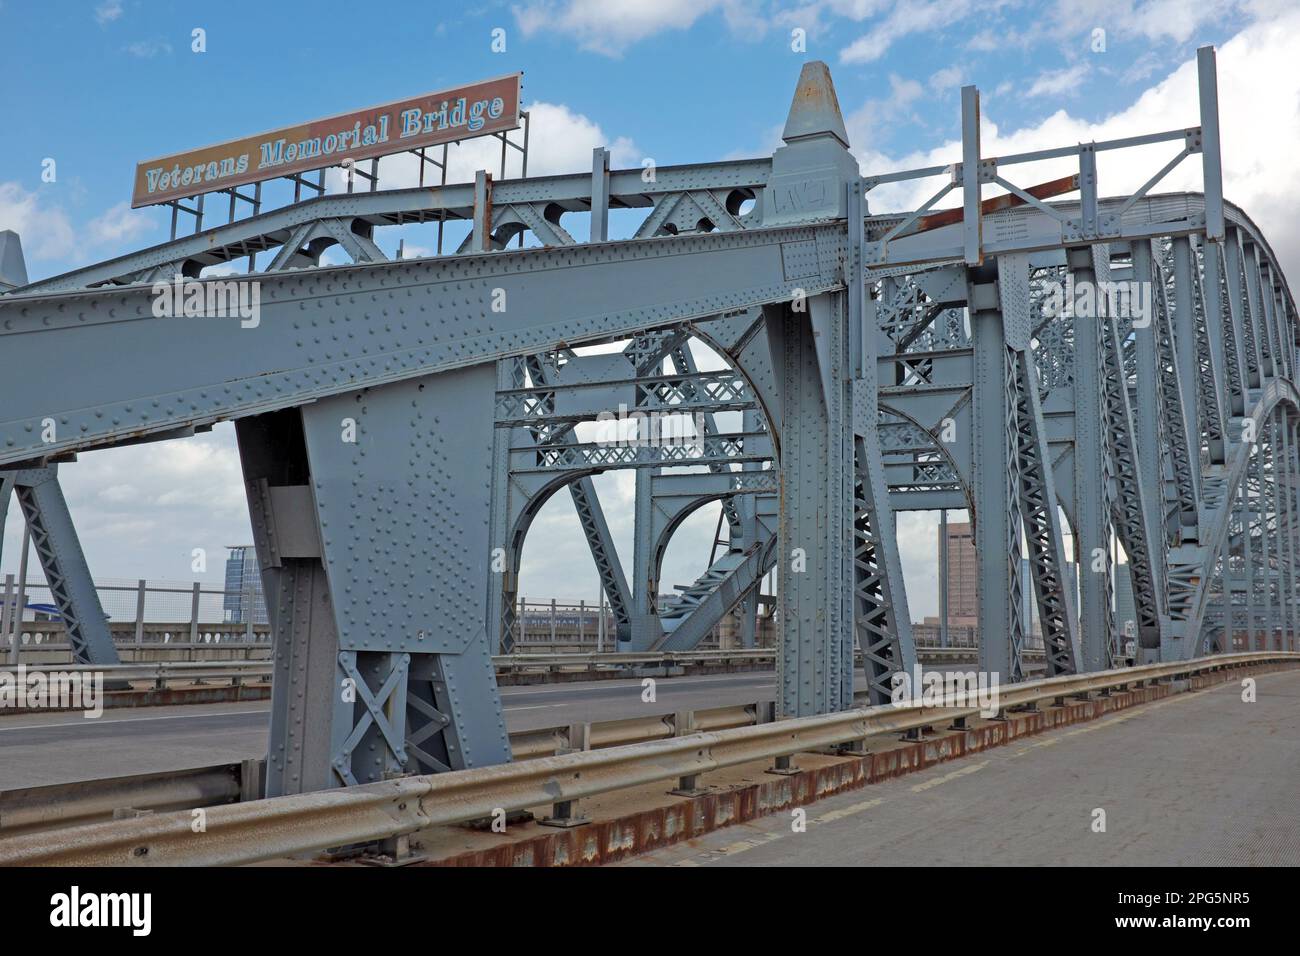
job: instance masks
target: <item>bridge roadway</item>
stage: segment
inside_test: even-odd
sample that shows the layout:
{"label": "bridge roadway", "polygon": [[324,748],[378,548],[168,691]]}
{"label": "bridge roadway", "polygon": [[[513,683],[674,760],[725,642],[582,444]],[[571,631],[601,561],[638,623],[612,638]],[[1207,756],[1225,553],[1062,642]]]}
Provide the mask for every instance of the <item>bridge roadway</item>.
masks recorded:
{"label": "bridge roadway", "polygon": [[[737,866],[984,865],[1300,865],[1300,694],[1300,670],[1257,676],[1258,701],[1242,703],[1240,682],[1231,682],[1063,729],[810,804],[805,832],[793,833],[791,813],[785,811],[630,860],[621,865]],[[1106,811],[1106,833],[1091,830],[1096,808]]]}
{"label": "bridge roadway", "polygon": [[[98,719],[87,719],[74,712],[0,717],[0,790],[234,762],[266,754],[269,701],[108,710]],[[501,687],[508,729],[512,731],[669,713],[683,709],[702,709],[774,699],[775,677],[771,671],[724,675],[657,679],[655,702],[643,702],[641,679]]]}

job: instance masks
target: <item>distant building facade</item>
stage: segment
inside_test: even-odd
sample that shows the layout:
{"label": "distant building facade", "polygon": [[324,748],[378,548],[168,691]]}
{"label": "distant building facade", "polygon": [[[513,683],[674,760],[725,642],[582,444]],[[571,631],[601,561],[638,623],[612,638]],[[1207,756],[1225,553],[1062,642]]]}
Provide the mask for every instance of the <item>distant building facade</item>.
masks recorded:
{"label": "distant building facade", "polygon": [[226,562],[223,607],[227,623],[249,623],[249,613],[253,624],[267,624],[268,620],[260,571],[254,547],[249,546],[229,546],[230,554]]}
{"label": "distant building facade", "polygon": [[[979,613],[978,587],[979,579],[978,560],[972,526],[969,522],[948,522],[947,527],[948,563],[947,598],[947,610],[949,626],[977,625]],[[942,563],[942,547],[938,559]]]}

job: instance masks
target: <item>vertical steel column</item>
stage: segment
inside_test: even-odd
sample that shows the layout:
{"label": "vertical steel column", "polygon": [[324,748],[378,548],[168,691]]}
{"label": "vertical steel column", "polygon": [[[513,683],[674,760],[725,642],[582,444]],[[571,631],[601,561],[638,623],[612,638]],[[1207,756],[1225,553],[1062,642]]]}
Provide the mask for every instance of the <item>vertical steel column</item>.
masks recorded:
{"label": "vertical steel column", "polygon": [[189,639],[191,643],[198,643],[199,628],[201,593],[201,582],[195,581],[192,587],[191,601],[190,634]]}
{"label": "vertical steel column", "polygon": [[[1204,300],[1207,326],[1217,342],[1221,343],[1224,352],[1223,409],[1225,418],[1240,418],[1246,413],[1246,382],[1244,349],[1239,320],[1239,306],[1232,303],[1226,293],[1226,266],[1223,254],[1223,243],[1207,243],[1202,246],[1202,260]],[[1228,434],[1230,441],[1240,440],[1240,434]]]}
{"label": "vertical steel column", "polygon": [[[3,553],[4,534],[11,497],[14,486],[14,474],[10,472],[0,472],[0,557]],[[11,606],[16,597],[13,588],[13,574],[6,576],[4,596],[4,603],[0,608],[0,648],[9,639]],[[0,267],[7,265],[3,258],[3,254],[6,250],[5,238],[13,234],[16,247],[16,234],[0,232]],[[12,664],[18,664],[19,644],[16,637],[10,653]],[[23,547],[25,552],[27,548],[27,529],[24,523]],[[19,249],[17,263],[19,268],[24,268]],[[5,276],[0,272],[0,292],[4,289],[3,281]]]}
{"label": "vertical steel column", "polygon": [[1208,239],[1213,242],[1224,239],[1225,227],[1223,203],[1216,56],[1213,46],[1202,46],[1197,51],[1199,105],[1202,147],[1202,158],[1206,225],[1205,230]]}
{"label": "vertical steel column", "polygon": [[[517,558],[510,541],[510,449],[515,429],[498,427],[493,429],[492,506],[490,524],[490,538],[494,559],[491,564],[493,585],[490,589],[485,620],[485,628],[496,653],[510,654],[515,650],[516,630],[515,596],[518,588]],[[522,387],[525,383],[523,359],[511,358],[497,362],[497,386],[499,390]]]}
{"label": "vertical steel column", "polygon": [[470,251],[478,253],[491,251],[493,246],[492,233],[493,219],[492,196],[492,175],[484,170],[478,170],[475,175],[474,198]]}
{"label": "vertical steel column", "polygon": [[1282,420],[1282,494],[1286,519],[1286,549],[1283,554],[1286,571],[1286,642],[1283,646],[1288,650],[1295,650],[1297,635],[1300,630],[1300,607],[1297,603],[1296,584],[1296,556],[1300,546],[1296,540],[1297,526],[1300,522],[1300,502],[1296,498],[1296,452],[1300,447],[1296,442],[1295,424],[1286,406],[1277,406]]}
{"label": "vertical steel column", "polygon": [[1265,648],[1275,649],[1272,616],[1269,517],[1275,514],[1271,477],[1272,465],[1272,447],[1269,422],[1264,421],[1257,436],[1258,457],[1258,492],[1255,504],[1260,530],[1259,553],[1257,564],[1259,573],[1252,566],[1252,578],[1262,582],[1262,619]]}
{"label": "vertical steel column", "polygon": [[1278,405],[1270,415],[1270,439],[1273,445],[1272,474],[1274,485],[1274,533],[1273,537],[1274,549],[1270,578],[1276,582],[1276,605],[1272,621],[1277,633],[1276,641],[1279,647],[1286,648],[1288,640],[1288,579],[1286,573],[1286,515],[1285,452],[1284,428],[1281,417],[1283,406]]}
{"label": "vertical steel column", "polygon": [[28,565],[30,550],[30,526],[24,523],[17,585],[12,620],[12,637],[10,663],[15,666],[20,663],[22,639],[23,612],[25,607],[28,576]]}
{"label": "vertical steel column", "polygon": [[974,478],[973,483],[975,539],[979,578],[979,669],[1009,681],[1021,668],[1016,657],[1022,642],[1017,639],[1021,588],[1020,533],[1014,430],[1015,409],[1011,399],[1015,373],[1012,354],[1007,346],[997,279],[997,266],[995,262],[967,270],[967,298],[974,351],[973,414]]}
{"label": "vertical steel column", "polygon": [[657,611],[654,576],[654,535],[652,477],[662,470],[657,467],[635,469],[633,581],[631,585],[633,625],[629,650],[638,651],[649,649],[662,635],[663,631]]}
{"label": "vertical steel column", "polygon": [[[1159,416],[1160,398],[1157,329],[1154,294],[1141,297],[1150,312],[1134,323],[1137,399],[1134,411],[1137,451],[1143,474],[1150,485],[1146,499],[1148,528],[1159,531],[1158,559],[1152,563],[1163,572],[1168,538],[1165,528],[1165,474],[1160,452]],[[1131,245],[1132,276],[1135,281],[1151,284],[1153,280],[1152,243],[1148,240],[1134,240]],[[1163,587],[1163,575],[1157,572],[1158,585]]]}
{"label": "vertical steel column", "polygon": [[1252,464],[1248,462],[1242,477],[1242,529],[1243,543],[1242,556],[1244,563],[1243,571],[1245,576],[1245,650],[1254,650],[1256,645],[1255,634],[1257,621],[1255,602],[1255,592],[1257,587],[1255,546],[1251,540],[1251,530],[1252,520],[1257,508],[1251,497],[1251,486],[1247,480]]}
{"label": "vertical steel column", "polygon": [[[1255,615],[1254,586],[1255,576],[1253,562],[1251,534],[1252,534],[1252,505],[1249,487],[1248,474],[1244,474],[1237,497],[1240,524],[1242,529],[1242,541],[1241,550],[1245,591],[1246,624],[1245,629],[1245,650],[1268,646],[1256,642],[1255,631],[1257,620]],[[1225,566],[1224,574],[1229,604],[1229,616],[1228,641],[1231,648],[1233,634],[1231,623],[1231,598],[1232,590],[1228,572],[1230,563],[1231,547],[1226,547],[1224,556]]]}
{"label": "vertical steel column", "polygon": [[[777,445],[781,486],[778,539],[780,653],[778,657],[778,711],[785,716],[837,711],[851,704],[853,687],[852,659],[854,580],[850,532],[854,524],[853,417],[849,406],[852,369],[845,367],[849,344],[846,294],[829,292],[763,308],[776,381],[780,383],[782,415]],[[764,225],[847,219],[852,184],[862,180],[859,165],[848,149],[848,138],[828,67],[820,61],[804,64],[781,137],[784,144],[773,153],[770,177],[761,197]],[[853,275],[855,250],[849,249],[844,274]]]}
{"label": "vertical steel column", "polygon": [[1223,246],[1226,270],[1226,281],[1229,301],[1235,316],[1239,316],[1244,340],[1245,359],[1242,364],[1244,372],[1243,378],[1249,388],[1258,389],[1262,385],[1263,365],[1261,351],[1261,337],[1256,315],[1250,307],[1250,301],[1243,284],[1244,268],[1244,256],[1241,245],[1239,228],[1233,227],[1228,229],[1227,238]]}
{"label": "vertical steel column", "polygon": [[[852,512],[852,459],[845,461],[849,435],[845,396],[846,380],[839,365],[844,355],[845,321],[842,293],[810,297],[806,314],[787,306],[768,308],[769,334],[782,345],[778,364],[783,400],[780,471],[782,487],[779,524],[780,626],[781,651],[777,675],[779,713],[783,716],[799,716],[836,711],[851,706],[853,685],[851,617],[846,617],[851,579],[846,554]],[[818,359],[829,359],[830,367],[823,369]],[[827,351],[819,356],[819,338]]]}
{"label": "vertical steel column", "polygon": [[1278,360],[1278,339],[1274,325],[1272,310],[1261,290],[1261,269],[1258,247],[1252,242],[1244,242],[1243,247],[1243,260],[1247,297],[1252,314],[1256,316],[1261,333],[1262,345],[1265,351],[1263,368],[1266,374],[1275,378],[1281,374],[1281,366]]}
{"label": "vertical steel column", "polygon": [[496,367],[490,363],[337,396],[300,408],[241,420],[236,425],[276,648],[267,788],[272,795],[380,780],[398,773],[433,772],[507,762],[510,756],[485,623],[488,604],[492,455]]}
{"label": "vertical steel column", "polygon": [[[13,573],[5,574],[3,597],[3,605],[0,605],[0,648],[7,641],[11,641],[11,617],[16,603],[15,578]],[[9,664],[14,665],[19,663],[20,644],[15,635],[10,647]]]}
{"label": "vertical steel column", "polygon": [[602,147],[595,147],[593,151],[590,241],[595,243],[608,241],[610,155],[608,150]]}
{"label": "vertical steel column", "polygon": [[[331,597],[318,543],[309,532],[316,523],[300,412],[292,410],[236,420],[235,424],[253,532],[270,625],[274,664],[265,792],[268,797],[338,786],[332,765],[336,701],[343,692],[342,677],[337,673],[338,641]],[[292,547],[282,543],[281,524],[298,528],[298,540]]]}
{"label": "vertical steel column", "polygon": [[[14,472],[0,472],[0,557],[2,557],[3,551],[4,533],[7,521],[7,517],[15,482]],[[0,251],[4,251],[1,243],[0,245]],[[4,636],[0,630],[0,637]],[[0,232],[0,237],[4,236]]]}
{"label": "vertical steel column", "polygon": [[1272,565],[1270,577],[1273,582],[1275,596],[1271,621],[1276,633],[1274,647],[1284,649],[1287,645],[1286,611],[1288,602],[1286,591],[1288,582],[1285,572],[1286,553],[1285,532],[1285,498],[1286,494],[1282,413],[1283,407],[1280,403],[1270,415],[1271,477],[1273,485],[1272,502],[1273,508]]}
{"label": "vertical steel column", "polygon": [[945,648],[949,646],[948,617],[949,555],[947,509],[940,509],[939,539],[939,646]]}
{"label": "vertical steel column", "polygon": [[[1114,618],[1111,605],[1110,520],[1113,479],[1103,426],[1102,403],[1106,388],[1101,379],[1101,357],[1103,326],[1091,306],[1073,307],[1075,350],[1074,378],[1075,438],[1075,542],[1080,595],[1080,619],[1081,671],[1095,671],[1109,668],[1114,645]],[[1067,249],[1067,268],[1073,272],[1076,289],[1076,306],[1084,300],[1083,291],[1095,283],[1096,275],[1091,246]]]}

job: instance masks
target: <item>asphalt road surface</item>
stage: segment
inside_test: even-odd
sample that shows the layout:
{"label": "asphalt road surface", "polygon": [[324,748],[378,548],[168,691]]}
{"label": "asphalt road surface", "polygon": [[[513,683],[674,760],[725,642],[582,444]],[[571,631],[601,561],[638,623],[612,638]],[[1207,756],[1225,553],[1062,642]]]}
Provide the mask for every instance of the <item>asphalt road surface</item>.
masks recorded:
{"label": "asphalt road surface", "polygon": [[[251,702],[108,710],[98,719],[86,719],[79,713],[34,714],[0,717],[0,790],[130,774],[172,770],[237,761],[266,754],[269,702]],[[508,729],[515,730],[670,713],[680,709],[701,709],[773,699],[775,680],[773,672],[752,672],[728,675],[657,679],[655,702],[643,702],[641,680],[617,680],[502,687]]]}
{"label": "asphalt road surface", "polygon": [[[785,811],[628,861],[625,865],[746,866],[983,865],[1300,865],[1300,670],[1257,676],[1257,702],[1243,703],[1241,683],[1231,682],[1038,736],[807,805],[806,831],[795,833],[793,813]],[[1105,810],[1105,832],[1094,832],[1097,810]]]}

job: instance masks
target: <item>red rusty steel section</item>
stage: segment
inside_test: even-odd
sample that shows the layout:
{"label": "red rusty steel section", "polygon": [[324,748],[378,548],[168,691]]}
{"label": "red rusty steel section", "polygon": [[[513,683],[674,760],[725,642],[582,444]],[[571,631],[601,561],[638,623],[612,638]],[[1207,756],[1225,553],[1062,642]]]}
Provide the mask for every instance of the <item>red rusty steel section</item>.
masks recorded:
{"label": "red rusty steel section", "polygon": [[[919,218],[914,228],[908,230],[903,234],[910,235],[962,222],[964,217],[962,208],[954,208],[927,215]],[[1043,200],[1072,192],[1078,189],[1078,178],[1076,174],[1026,188],[1025,192],[1037,199]],[[981,204],[981,215],[987,215],[991,213],[1026,205],[1026,201],[1017,195],[1008,193],[1004,195],[983,200]]]}

